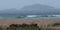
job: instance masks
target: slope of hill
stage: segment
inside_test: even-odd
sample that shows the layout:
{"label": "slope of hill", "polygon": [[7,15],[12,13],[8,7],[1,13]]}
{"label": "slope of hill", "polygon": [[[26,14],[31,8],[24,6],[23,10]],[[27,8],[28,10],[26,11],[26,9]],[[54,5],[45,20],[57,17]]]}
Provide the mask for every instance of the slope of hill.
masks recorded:
{"label": "slope of hill", "polygon": [[56,9],[53,7],[45,5],[37,4],[33,4],[35,5],[26,6],[20,9],[21,10],[14,9],[16,8],[8,9],[0,11],[0,14],[45,14],[43,15],[48,14],[60,14],[60,9]]}

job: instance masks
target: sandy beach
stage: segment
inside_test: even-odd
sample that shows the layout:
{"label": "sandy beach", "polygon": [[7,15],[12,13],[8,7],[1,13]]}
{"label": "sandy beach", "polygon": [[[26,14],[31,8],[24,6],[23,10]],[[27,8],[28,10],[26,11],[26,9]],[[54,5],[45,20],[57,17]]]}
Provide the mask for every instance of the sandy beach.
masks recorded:
{"label": "sandy beach", "polygon": [[6,19],[8,20],[4,19],[6,20],[0,20],[0,27],[5,27],[5,28],[10,26],[8,25],[15,24],[21,24],[25,23],[26,24],[30,24],[34,23],[38,24],[39,27],[41,27],[41,26],[45,28],[47,27],[50,28],[59,28],[60,30],[60,26],[58,27],[51,27],[53,26],[49,27],[47,26],[50,24],[52,24],[58,22],[56,23],[60,23],[60,19],[52,19],[40,20],[35,20],[37,19],[33,20],[27,19],[22,19],[10,20]]}

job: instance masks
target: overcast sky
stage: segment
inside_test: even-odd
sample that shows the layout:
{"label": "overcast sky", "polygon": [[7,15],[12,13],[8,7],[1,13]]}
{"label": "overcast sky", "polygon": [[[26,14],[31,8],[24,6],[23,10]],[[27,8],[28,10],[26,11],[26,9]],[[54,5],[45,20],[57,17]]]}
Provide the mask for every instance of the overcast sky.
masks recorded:
{"label": "overcast sky", "polygon": [[0,10],[5,9],[15,8],[19,9],[25,6],[35,4],[40,3],[38,4],[48,5],[56,8],[60,8],[60,0],[0,0]]}

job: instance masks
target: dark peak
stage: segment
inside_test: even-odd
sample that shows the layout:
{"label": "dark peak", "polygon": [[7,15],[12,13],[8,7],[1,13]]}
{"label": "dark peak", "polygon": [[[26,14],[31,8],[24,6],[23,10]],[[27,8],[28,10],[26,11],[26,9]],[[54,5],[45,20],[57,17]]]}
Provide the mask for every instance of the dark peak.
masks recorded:
{"label": "dark peak", "polygon": [[43,10],[44,8],[47,9],[56,9],[54,7],[46,5],[36,4],[32,4],[34,5],[25,6],[21,9],[26,9],[24,10],[29,9],[37,9],[35,8],[40,9],[42,8]]}

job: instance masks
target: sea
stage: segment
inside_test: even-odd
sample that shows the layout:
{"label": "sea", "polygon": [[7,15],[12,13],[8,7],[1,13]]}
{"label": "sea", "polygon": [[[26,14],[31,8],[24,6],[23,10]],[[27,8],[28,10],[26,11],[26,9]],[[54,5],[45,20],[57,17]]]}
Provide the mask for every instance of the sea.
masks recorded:
{"label": "sea", "polygon": [[0,19],[60,19],[60,15],[0,15]]}

